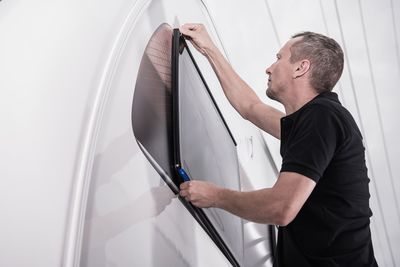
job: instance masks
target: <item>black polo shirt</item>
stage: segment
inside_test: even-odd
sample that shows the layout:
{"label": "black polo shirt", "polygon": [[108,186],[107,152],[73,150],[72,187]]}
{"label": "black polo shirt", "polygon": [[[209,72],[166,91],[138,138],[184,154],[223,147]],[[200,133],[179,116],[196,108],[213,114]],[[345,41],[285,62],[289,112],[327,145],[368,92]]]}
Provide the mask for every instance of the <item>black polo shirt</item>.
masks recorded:
{"label": "black polo shirt", "polygon": [[337,94],[331,92],[320,94],[297,111],[281,119],[281,147],[282,165],[281,172],[295,172],[308,177],[316,182],[316,186],[295,219],[285,227],[279,227],[276,259],[275,266],[376,266],[373,250],[369,225],[372,214],[369,205],[369,180],[367,172],[362,136],[352,116],[340,103]]}

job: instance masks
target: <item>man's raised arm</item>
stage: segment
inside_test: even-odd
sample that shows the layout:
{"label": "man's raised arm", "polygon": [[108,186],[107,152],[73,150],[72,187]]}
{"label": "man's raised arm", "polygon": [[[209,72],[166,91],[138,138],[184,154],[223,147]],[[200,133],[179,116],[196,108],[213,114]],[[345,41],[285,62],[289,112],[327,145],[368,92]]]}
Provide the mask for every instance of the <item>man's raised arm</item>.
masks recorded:
{"label": "man's raised arm", "polygon": [[215,72],[226,96],[231,104],[239,113],[242,117],[250,121],[265,131],[277,138],[280,139],[280,118],[284,116],[284,113],[262,102],[253,90],[239,76],[233,69],[229,63],[212,41],[204,26],[201,24],[185,24],[180,27],[180,31],[193,45],[197,50],[207,58]]}

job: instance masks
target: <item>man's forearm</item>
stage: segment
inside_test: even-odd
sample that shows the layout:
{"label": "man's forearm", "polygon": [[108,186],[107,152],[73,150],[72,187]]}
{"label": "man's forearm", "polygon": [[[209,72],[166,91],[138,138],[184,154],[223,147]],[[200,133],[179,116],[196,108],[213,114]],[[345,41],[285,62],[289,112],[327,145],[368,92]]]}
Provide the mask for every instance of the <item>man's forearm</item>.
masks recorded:
{"label": "man's forearm", "polygon": [[283,226],[287,225],[295,218],[316,185],[315,181],[303,175],[293,172],[281,172],[276,182],[272,188],[267,188],[254,191],[242,192],[232,190],[219,187],[209,182],[194,180],[180,184],[180,195],[197,207],[205,208],[212,207],[220,208],[248,220],[260,223],[276,224]]}
{"label": "man's forearm", "polygon": [[250,121],[265,131],[279,139],[280,139],[280,118],[284,116],[285,114],[274,108],[263,103],[256,94],[244,80],[242,80],[216,46],[214,46],[204,52],[217,76],[225,94],[231,104],[239,113],[242,117]]}
{"label": "man's forearm", "polygon": [[284,226],[288,224],[295,218],[315,187],[316,183],[311,179],[303,175],[293,172],[281,172],[276,182],[272,188],[267,188],[259,190],[247,192],[241,192],[217,187],[213,190],[211,200],[212,206],[224,209],[238,216],[254,222],[274,224]]}
{"label": "man's forearm", "polygon": [[210,63],[217,76],[226,96],[233,107],[240,113],[242,117],[247,118],[247,113],[249,109],[249,105],[260,101],[258,97],[255,93],[240,77],[234,70],[226,59],[217,47],[214,46],[206,51],[206,56]]}
{"label": "man's forearm", "polygon": [[272,191],[272,188],[267,188],[255,191],[243,192],[235,191],[223,188],[219,188],[218,198],[215,203],[215,207],[223,209],[240,217],[253,222],[271,224],[282,225],[284,220],[283,216],[285,216],[283,204],[280,200],[275,197]]}

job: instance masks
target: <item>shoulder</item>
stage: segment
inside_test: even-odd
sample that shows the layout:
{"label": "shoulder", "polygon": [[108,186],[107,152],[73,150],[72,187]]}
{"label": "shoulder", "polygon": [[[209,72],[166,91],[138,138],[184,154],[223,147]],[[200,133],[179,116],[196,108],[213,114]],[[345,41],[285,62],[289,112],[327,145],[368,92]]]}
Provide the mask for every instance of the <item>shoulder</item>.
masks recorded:
{"label": "shoulder", "polygon": [[336,125],[344,133],[348,133],[355,130],[358,132],[360,132],[356,123],[352,115],[338,100],[334,101],[328,98],[321,97],[313,100],[309,104],[304,110],[304,115],[313,117],[315,120],[319,120],[323,124],[328,124],[328,123]]}
{"label": "shoulder", "polygon": [[340,124],[341,119],[341,112],[339,107],[335,107],[334,103],[330,103],[327,101],[320,101],[318,100],[308,104],[302,108],[297,116],[298,123],[303,123],[307,124],[311,123],[324,124],[329,122],[330,123]]}
{"label": "shoulder", "polygon": [[332,121],[336,121],[337,123],[342,124],[347,121],[351,121],[352,117],[345,107],[343,107],[338,98],[338,94],[331,92],[325,92],[317,96],[300,109],[300,117],[319,119],[321,120],[328,119]]}

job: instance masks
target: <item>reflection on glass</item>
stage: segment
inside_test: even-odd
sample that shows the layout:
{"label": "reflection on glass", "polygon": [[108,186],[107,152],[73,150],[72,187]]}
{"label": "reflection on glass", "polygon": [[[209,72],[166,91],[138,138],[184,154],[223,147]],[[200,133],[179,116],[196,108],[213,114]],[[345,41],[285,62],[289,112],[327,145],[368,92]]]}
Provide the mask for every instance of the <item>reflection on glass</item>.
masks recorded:
{"label": "reflection on glass", "polygon": [[[155,32],[151,38],[145,50],[140,66],[134,94],[132,109],[132,127],[136,138],[152,158],[152,164],[168,184],[168,179],[173,177],[171,166],[173,152],[172,147],[171,108],[172,104],[171,93],[171,61],[172,39],[172,28],[166,24],[162,24]],[[154,160],[157,163],[155,167]]]}
{"label": "reflection on glass", "polygon": [[[223,187],[232,189],[239,190],[239,181],[238,162],[235,145],[206,88],[186,48],[179,58],[179,96],[180,126],[180,148],[183,167],[192,179],[212,182]],[[203,210],[238,261],[242,262],[243,240],[241,219],[225,211],[218,209],[211,208]]]}

